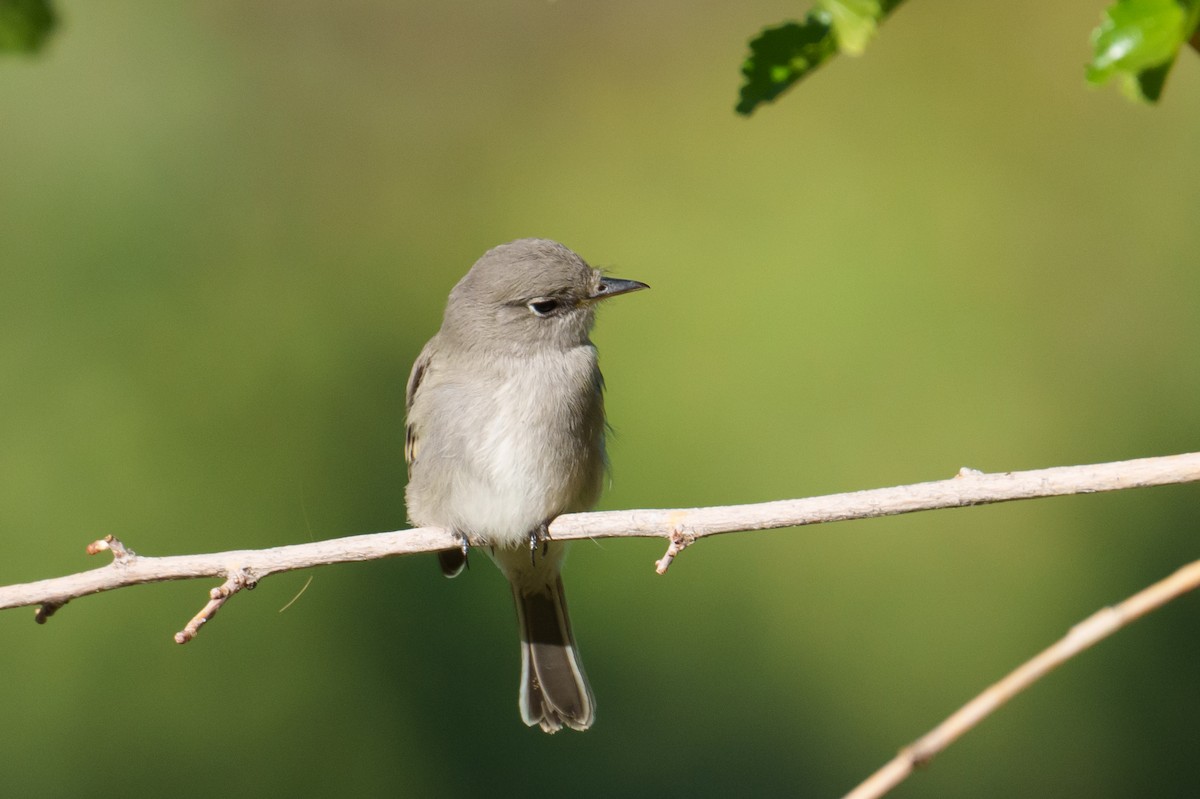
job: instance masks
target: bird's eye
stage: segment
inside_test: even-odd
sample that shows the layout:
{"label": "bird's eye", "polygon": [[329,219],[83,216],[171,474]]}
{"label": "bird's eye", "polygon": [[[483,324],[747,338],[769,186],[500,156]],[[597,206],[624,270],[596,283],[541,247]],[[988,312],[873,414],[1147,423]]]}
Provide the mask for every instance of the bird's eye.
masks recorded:
{"label": "bird's eye", "polygon": [[559,309],[561,303],[557,300],[552,298],[536,299],[529,302],[527,307],[536,315],[540,317],[546,317],[552,314]]}

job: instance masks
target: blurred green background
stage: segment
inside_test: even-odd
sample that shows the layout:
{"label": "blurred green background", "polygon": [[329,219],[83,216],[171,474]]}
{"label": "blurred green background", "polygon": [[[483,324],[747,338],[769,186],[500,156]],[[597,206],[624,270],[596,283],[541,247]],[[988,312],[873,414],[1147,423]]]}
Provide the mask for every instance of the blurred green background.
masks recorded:
{"label": "blurred green background", "polygon": [[[732,113],[747,38],[805,9],[798,2],[216,3],[57,3],[62,23],[43,55],[0,63],[0,584],[88,569],[84,545],[111,532],[145,555],[252,548],[403,527],[402,393],[412,359],[437,326],[447,290],[487,247],[528,234],[557,238],[600,266],[655,288],[604,309],[595,337],[608,381],[614,475],[602,508],[675,507],[786,498],[949,477],[961,466],[1000,471],[1183,452],[1199,448],[1200,246],[1200,63],[1184,52],[1159,109],[1140,107],[1082,81],[1101,2],[908,3],[860,60],[841,59],[748,121]],[[27,608],[0,614],[0,793],[10,796],[414,795],[839,795],[971,696],[1085,617],[1195,558],[1199,489],[1189,485],[709,539],[685,553],[665,578],[653,574],[660,541],[576,544],[566,569],[573,614],[600,711],[593,731],[548,737],[519,723],[515,621],[504,582],[485,562],[459,581],[443,581],[430,556],[325,568],[284,614],[309,574],[277,576],[237,599],[186,648],[170,638],[198,610],[211,583],[149,585],[76,601],[40,628]],[[1199,790],[1200,645],[1192,596],[1121,633],[1019,698],[894,793],[907,797],[1194,796]]]}

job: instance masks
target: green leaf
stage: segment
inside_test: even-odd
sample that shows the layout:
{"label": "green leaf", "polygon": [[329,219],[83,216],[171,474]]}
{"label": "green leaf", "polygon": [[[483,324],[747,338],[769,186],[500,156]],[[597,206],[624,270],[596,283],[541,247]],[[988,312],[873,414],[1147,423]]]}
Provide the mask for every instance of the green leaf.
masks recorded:
{"label": "green leaf", "polygon": [[759,105],[770,102],[837,53],[860,54],[874,34],[878,24],[904,0],[819,0],[818,5],[808,13],[803,22],[789,22],[774,28],[766,28],[749,43],[750,53],[742,68],[745,79],[736,109],[739,114],[748,115]]}
{"label": "green leaf", "polygon": [[765,29],[749,43],[751,53],[741,69],[746,79],[741,89],[737,112],[747,116],[759,105],[773,100],[837,52],[837,43],[832,31],[832,20],[825,11],[816,10],[809,13],[803,23],[789,22],[774,28]]}
{"label": "green leaf", "polygon": [[56,19],[48,0],[0,0],[0,52],[20,52],[31,53],[39,50],[55,25]]}
{"label": "green leaf", "polygon": [[1086,72],[1088,82],[1100,85],[1116,77],[1126,93],[1133,98],[1153,102],[1159,99],[1168,74],[1180,47],[1195,31],[1200,11],[1200,0],[1118,0],[1106,10],[1100,26],[1094,30],[1092,37],[1094,53]]}

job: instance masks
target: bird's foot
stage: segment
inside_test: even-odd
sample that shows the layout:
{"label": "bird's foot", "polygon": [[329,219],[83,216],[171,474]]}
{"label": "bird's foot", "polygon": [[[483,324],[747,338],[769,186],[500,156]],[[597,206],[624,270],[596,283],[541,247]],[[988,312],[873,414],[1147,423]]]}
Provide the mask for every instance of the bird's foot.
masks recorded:
{"label": "bird's foot", "polygon": [[543,558],[547,554],[550,540],[547,523],[543,522],[538,526],[531,530],[529,534],[529,547],[530,551],[531,565],[535,565],[538,546],[541,545]]}

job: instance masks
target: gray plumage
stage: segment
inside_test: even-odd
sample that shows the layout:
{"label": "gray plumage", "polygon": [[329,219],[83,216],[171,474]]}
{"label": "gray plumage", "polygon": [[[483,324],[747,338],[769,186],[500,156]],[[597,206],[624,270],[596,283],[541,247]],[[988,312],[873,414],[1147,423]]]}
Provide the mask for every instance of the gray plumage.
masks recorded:
{"label": "gray plumage", "polygon": [[[490,553],[512,585],[522,637],[521,713],[525,723],[553,733],[565,725],[582,731],[594,721],[595,703],[573,640],[559,573],[565,545],[540,542],[547,524],[558,514],[588,510],[599,497],[606,468],[603,381],[590,335],[597,300],[647,287],[639,282],[605,277],[560,243],[541,239],[523,239],[488,250],[451,291],[441,328],[423,349],[410,374],[407,393],[406,459],[410,468],[406,496],[409,518],[414,524],[440,526],[489,545]],[[462,551],[441,553],[442,570],[453,577],[465,563]]]}

